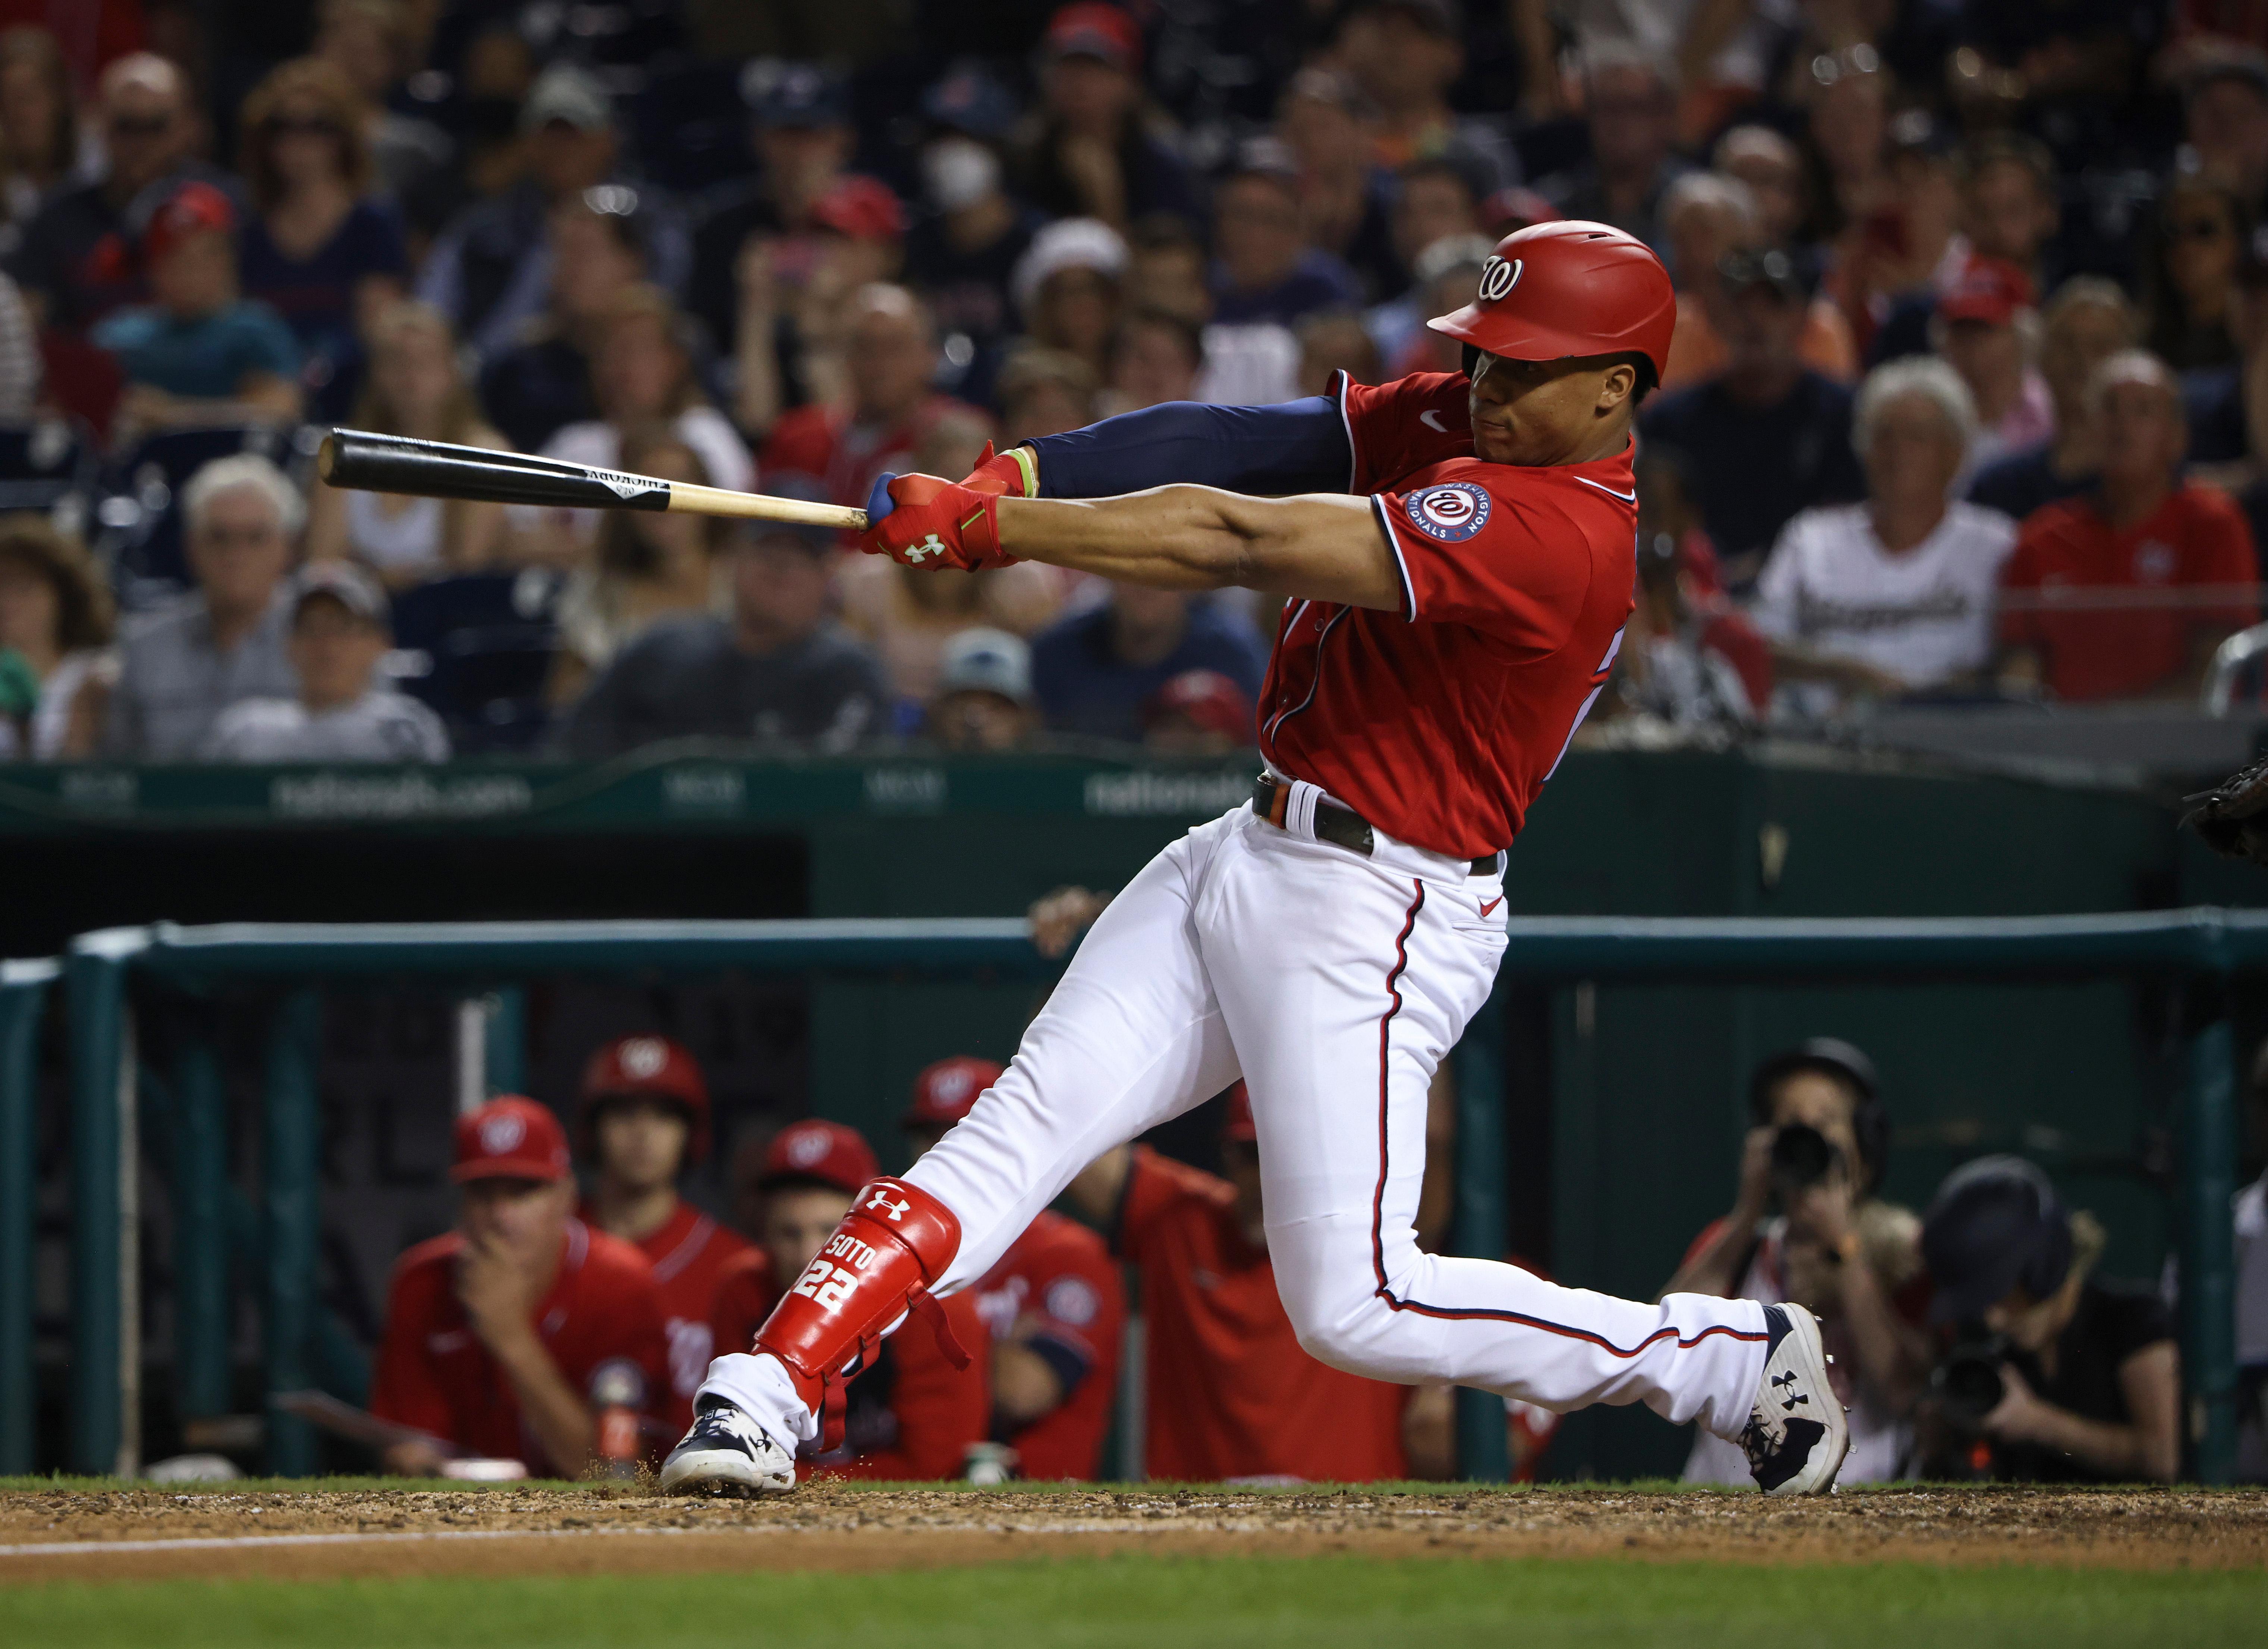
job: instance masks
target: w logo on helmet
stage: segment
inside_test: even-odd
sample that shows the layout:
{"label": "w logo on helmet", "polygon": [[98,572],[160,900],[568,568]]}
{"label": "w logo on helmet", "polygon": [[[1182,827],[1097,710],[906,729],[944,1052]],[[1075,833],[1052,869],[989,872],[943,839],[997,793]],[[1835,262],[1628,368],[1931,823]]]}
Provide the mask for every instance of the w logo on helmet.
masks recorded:
{"label": "w logo on helmet", "polygon": [[1519,282],[1524,265],[1522,259],[1506,260],[1502,255],[1491,254],[1484,264],[1478,280],[1477,296],[1481,301],[1492,302],[1504,298]]}

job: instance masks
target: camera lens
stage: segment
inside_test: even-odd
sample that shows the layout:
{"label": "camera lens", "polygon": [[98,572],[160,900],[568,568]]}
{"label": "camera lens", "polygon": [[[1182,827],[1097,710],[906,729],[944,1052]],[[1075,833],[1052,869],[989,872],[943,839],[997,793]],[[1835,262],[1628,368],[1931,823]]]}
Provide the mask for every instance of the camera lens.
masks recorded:
{"label": "camera lens", "polygon": [[2007,1349],[1997,1341],[1957,1344],[1931,1375],[1931,1386],[1948,1423],[1970,1434],[1981,1430],[1983,1418],[1999,1404],[2005,1390],[2000,1367]]}
{"label": "camera lens", "polygon": [[1783,1194],[1808,1188],[1828,1177],[1838,1156],[1835,1146],[1817,1129],[1803,1123],[1790,1123],[1780,1128],[1773,1138],[1771,1158],[1771,1176]]}

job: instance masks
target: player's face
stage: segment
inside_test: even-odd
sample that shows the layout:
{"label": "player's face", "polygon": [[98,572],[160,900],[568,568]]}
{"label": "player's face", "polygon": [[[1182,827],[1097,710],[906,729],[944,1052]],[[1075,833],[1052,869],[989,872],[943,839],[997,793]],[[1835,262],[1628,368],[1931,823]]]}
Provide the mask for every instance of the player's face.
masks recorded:
{"label": "player's face", "polygon": [[593,1129],[600,1173],[623,1190],[645,1191],[674,1185],[681,1165],[690,1133],[687,1119],[675,1105],[646,1098],[622,1098],[605,1103],[597,1113]]}
{"label": "player's face", "polygon": [[1837,1148],[1846,1163],[1856,1165],[1859,1160],[1854,1125],[1855,1102],[1850,1089],[1834,1077],[1818,1070],[1799,1070],[1782,1079],[1771,1098],[1771,1121],[1777,1128],[1798,1123],[1812,1127]]}
{"label": "player's face", "polygon": [[851,1207],[853,1194],[828,1187],[806,1186],[780,1187],[768,1194],[762,1224],[762,1240],[779,1279],[792,1280],[806,1269]]}
{"label": "player's face", "polygon": [[1469,394],[1476,455],[1485,462],[1521,466],[1557,465],[1609,455],[1626,440],[1635,374],[1627,364],[1607,364],[1602,358],[1578,358],[1543,361],[1517,361],[1484,353],[1479,359]]}
{"label": "player's face", "polygon": [[469,1238],[499,1246],[534,1268],[548,1264],[563,1239],[571,1192],[571,1183],[501,1177],[473,1180],[463,1187],[459,1224]]}
{"label": "player's face", "polygon": [[917,1159],[934,1148],[943,1138],[946,1129],[941,1127],[924,1125],[908,1127],[905,1130],[909,1144]]}

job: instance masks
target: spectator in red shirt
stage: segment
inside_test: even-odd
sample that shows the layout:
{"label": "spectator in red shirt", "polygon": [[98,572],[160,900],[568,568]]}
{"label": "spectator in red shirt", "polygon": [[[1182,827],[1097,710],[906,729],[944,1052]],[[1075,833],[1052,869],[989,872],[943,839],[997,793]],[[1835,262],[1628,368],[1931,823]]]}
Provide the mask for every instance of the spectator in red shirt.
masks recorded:
{"label": "spectator in red shirt", "polygon": [[2042,687],[2069,701],[2194,696],[2214,650],[2229,633],[2256,622],[2257,571],[2250,529],[2239,507],[2220,492],[2185,483],[2179,473],[2187,435],[2179,383],[2161,361],[2144,351],[2124,351],[2105,359],[2090,383],[2089,402],[2100,426],[2102,458],[2095,491],[2047,506],[2027,519],[2002,576],[2000,680],[2015,689]]}
{"label": "spectator in red shirt", "polygon": [[[1125,1303],[1118,1268],[1103,1240],[1087,1226],[1045,1209],[968,1293],[990,1333],[993,1438],[1015,1449],[1019,1475],[1031,1479],[1094,1479],[1101,1475],[1102,1446],[1112,1419]],[[932,1146],[972,1108],[980,1094],[1001,1076],[1001,1067],[989,1061],[960,1055],[936,1061],[919,1073],[902,1125],[920,1152]]]}
{"label": "spectator in red shirt", "polygon": [[1367,1379],[1322,1364],[1303,1350],[1280,1300],[1269,1256],[1261,1200],[1256,1134],[1241,1083],[1232,1092],[1222,1147],[1226,1179],[1136,1146],[1119,1146],[1086,1169],[1069,1188],[1073,1205],[1110,1233],[1116,1253],[1141,1268],[1141,1309],[1145,1326],[1145,1469],[1151,1478],[1191,1482],[1252,1479],[1353,1482],[1401,1479],[1412,1475],[1405,1433],[1421,1410],[1410,1388]]}
{"label": "spectator in red shirt", "polygon": [[[845,1386],[841,1444],[824,1452],[801,1452],[799,1477],[820,1472],[866,1480],[956,1479],[963,1475],[970,1449],[987,1438],[991,1398],[987,1361],[972,1356],[958,1367],[938,1336],[918,1323],[883,1342],[872,1362]],[[714,1342],[718,1348],[746,1349],[788,1283],[808,1270],[862,1187],[880,1173],[875,1155],[861,1134],[837,1122],[813,1120],[792,1124],[774,1136],[764,1156],[760,1248],[728,1267],[720,1278],[712,1313]],[[961,1348],[983,1348],[988,1335],[972,1295],[966,1292],[941,1300],[946,1325]]]}
{"label": "spectator in red shirt", "polygon": [[653,1405],[674,1436],[691,1425],[692,1401],[713,1354],[711,1314],[720,1276],[732,1263],[754,1252],[754,1246],[679,1196],[676,1185],[683,1170],[708,1156],[711,1136],[711,1102],[703,1076],[692,1054],[674,1041],[654,1035],[614,1039],[593,1052],[583,1075],[577,1121],[578,1150],[597,1170],[581,1213],[593,1225],[637,1247],[652,1265],[667,1348],[667,1386]]}
{"label": "spectator in red shirt", "polygon": [[[528,1098],[508,1095],[458,1119],[453,1179],[463,1189],[457,1230],[410,1248],[394,1268],[371,1408],[379,1417],[423,1431],[441,1443],[476,1455],[520,1459],[534,1474],[576,1479],[591,1465],[597,1437],[591,1392],[603,1377],[610,1388],[628,1372],[642,1404],[659,1390],[664,1362],[663,1332],[651,1266],[636,1249],[572,1217],[574,1189],[566,1135],[549,1109]],[[386,1468],[406,1475],[433,1476],[446,1455],[443,1447],[410,1441],[386,1450]]]}

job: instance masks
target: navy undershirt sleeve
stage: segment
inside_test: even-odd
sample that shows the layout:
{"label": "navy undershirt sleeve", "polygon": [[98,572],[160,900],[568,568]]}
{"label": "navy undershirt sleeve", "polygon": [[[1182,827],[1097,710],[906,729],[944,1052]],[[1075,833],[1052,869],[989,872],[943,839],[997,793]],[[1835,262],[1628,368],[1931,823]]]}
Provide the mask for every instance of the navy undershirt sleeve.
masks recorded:
{"label": "navy undershirt sleeve", "polygon": [[1028,443],[1037,454],[1040,496],[1061,499],[1105,498],[1167,484],[1201,484],[1260,497],[1346,492],[1351,477],[1352,455],[1341,410],[1330,398],[1316,396],[1276,405],[1236,408],[1180,401],[1120,415],[1076,431],[1039,438]]}

